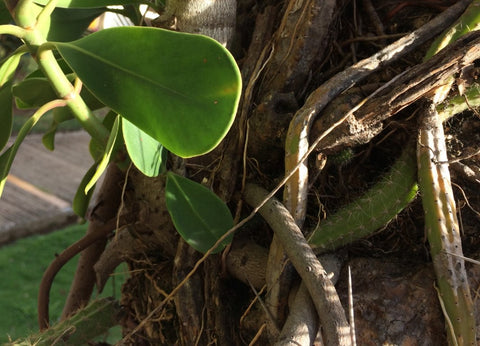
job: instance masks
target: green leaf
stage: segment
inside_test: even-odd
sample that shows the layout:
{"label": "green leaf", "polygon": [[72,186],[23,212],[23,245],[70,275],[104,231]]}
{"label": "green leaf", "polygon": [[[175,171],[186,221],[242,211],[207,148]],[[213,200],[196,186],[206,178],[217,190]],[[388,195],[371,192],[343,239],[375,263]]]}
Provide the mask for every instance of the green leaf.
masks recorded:
{"label": "green leaf", "polygon": [[75,213],[82,218],[85,218],[89,203],[94,192],[94,188],[90,188],[87,193],[85,193],[87,185],[92,179],[97,170],[98,163],[94,163],[89,169],[83,177],[81,182],[78,187],[72,203],[72,208]]}
{"label": "green leaf", "polygon": [[[206,253],[233,225],[233,219],[228,208],[222,200],[211,191],[205,187],[193,181],[170,172],[168,172],[165,192],[167,208],[175,226],[178,232],[187,243],[199,252]],[[233,234],[223,241],[220,246],[215,249],[213,253],[217,253],[221,251],[223,247],[230,243],[233,237]]]}
{"label": "green leaf", "polygon": [[106,8],[90,8],[84,9],[56,8],[51,15],[50,18],[49,28],[47,38],[48,41],[58,41],[65,42],[74,40],[80,38],[93,20],[106,11]]}
{"label": "green leaf", "polygon": [[12,92],[16,99],[17,108],[24,109],[36,108],[41,106],[48,102],[58,98],[54,91],[51,87],[50,83],[47,78],[28,78],[13,86]]}
{"label": "green leaf", "polygon": [[53,151],[55,147],[55,141],[54,143],[56,133],[58,128],[58,124],[54,119],[50,127],[44,134],[42,137],[42,142],[46,149]]}
{"label": "green leaf", "polygon": [[73,70],[98,99],[161,143],[170,151],[182,157],[190,157],[203,154],[213,149],[227,133],[233,121],[236,112],[241,91],[241,77],[234,59],[228,51],[216,41],[204,36],[181,33],[154,28],[138,27],[122,27],[103,30],[71,43],[56,43],[57,49]]}
{"label": "green leaf", "polygon": [[[35,71],[25,79],[17,84],[13,88],[13,95],[17,98],[16,103],[18,108],[25,109],[37,108],[48,102],[58,98],[58,97],[52,87],[50,82],[46,77],[42,77],[37,71]],[[82,88],[80,95],[89,108],[92,110],[98,109],[104,107],[104,104],[99,101],[87,88]],[[70,82],[74,83],[75,76],[73,73],[66,75]],[[61,112],[64,112],[73,115],[68,108],[64,108]]]}
{"label": "green leaf", "polygon": [[135,166],[146,176],[153,177],[157,176],[165,171],[165,163],[167,151],[160,143],[127,120],[122,118],[122,127],[123,135],[127,150],[130,157]]}
{"label": "green leaf", "polygon": [[59,125],[64,122],[74,119],[72,112],[66,107],[56,108],[52,111],[53,118],[49,129],[45,133],[42,137],[42,142],[47,149],[53,151],[54,149],[54,143],[55,135],[57,131]]}
{"label": "green leaf", "polygon": [[[105,144],[99,141],[92,137],[89,144],[89,152],[91,156],[95,162],[99,162],[103,156],[105,149]],[[103,125],[111,132],[118,115],[118,114],[110,110],[105,116],[102,122]]]}
{"label": "green leaf", "polygon": [[18,149],[18,145],[16,149],[14,145],[12,145],[0,155],[0,197],[2,196],[8,174],[10,170],[15,154],[16,156],[16,152]]}
{"label": "green leaf", "polygon": [[[80,38],[92,21],[107,9],[102,6],[95,6],[95,8],[61,8],[57,7],[50,16],[44,18],[38,26],[38,28],[43,35],[49,41],[62,41],[60,42],[71,41]],[[43,6],[32,2],[30,9],[31,15],[33,17],[38,16],[43,9]]]}
{"label": "green leaf", "polygon": [[19,48],[3,62],[1,67],[0,68],[0,87],[12,79],[20,61],[20,59],[25,52],[24,48]]}
{"label": "green leaf", "polygon": [[0,151],[5,147],[11,134],[13,122],[12,103],[11,82],[7,82],[0,90],[0,125]]}
{"label": "green leaf", "polygon": [[0,198],[3,193],[7,177],[16,154],[20,145],[31,130],[42,116],[43,116],[47,110],[40,108],[24,123],[19,132],[12,146],[11,146],[0,155]]}
{"label": "green leaf", "polygon": [[[56,6],[63,8],[93,8],[104,7],[114,5],[119,5],[138,4],[145,3],[145,1],[135,0],[59,0]],[[50,0],[35,0],[34,2],[41,5],[46,5]]]}
{"label": "green leaf", "polygon": [[0,25],[7,24],[9,24],[11,21],[12,23],[12,17],[10,13],[6,7],[4,1],[1,1],[0,4]]}
{"label": "green leaf", "polygon": [[111,160],[112,154],[114,151],[115,146],[118,135],[119,129],[120,116],[117,116],[113,125],[110,135],[103,157],[98,166],[94,174],[90,180],[85,187],[85,193],[86,195],[89,191],[96,183],[107,167]]}

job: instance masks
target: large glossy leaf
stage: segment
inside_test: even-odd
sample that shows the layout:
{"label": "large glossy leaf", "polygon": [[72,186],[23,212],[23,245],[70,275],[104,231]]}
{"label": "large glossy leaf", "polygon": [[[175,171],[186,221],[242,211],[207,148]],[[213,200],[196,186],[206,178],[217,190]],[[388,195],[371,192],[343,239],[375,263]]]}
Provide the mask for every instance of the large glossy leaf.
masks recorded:
{"label": "large glossy leaf", "polygon": [[93,20],[107,10],[104,8],[88,8],[84,9],[56,8],[51,15],[47,39],[50,41],[63,41],[61,42],[71,41],[80,38]]}
{"label": "large glossy leaf", "polygon": [[[166,191],[165,189],[166,203],[169,213],[178,232],[188,244],[200,252],[205,253],[233,226],[233,220],[230,211],[220,198],[207,188],[197,183],[170,172],[167,174]],[[233,235],[224,240],[221,245],[216,248],[213,253],[219,252],[225,246],[231,242]]]}
{"label": "large glossy leaf", "polygon": [[11,134],[13,121],[12,105],[11,82],[7,82],[0,90],[0,152],[7,143],[9,138]]}
{"label": "large glossy leaf", "polygon": [[[107,9],[103,6],[95,6],[95,8],[56,8],[50,16],[44,18],[44,20],[37,26],[45,38],[46,37],[48,41],[71,41],[80,38],[92,21]],[[43,6],[34,3],[30,8],[33,16],[37,15],[42,11]]]}
{"label": "large glossy leaf", "polygon": [[169,150],[182,157],[190,157],[203,154],[213,149],[225,135],[232,124],[238,104],[241,88],[241,80],[238,68],[233,58],[227,50],[217,42],[205,36],[187,34],[146,27],[123,27],[103,30],[71,43],[57,43],[57,48],[65,60],[97,98],[161,143]]}
{"label": "large glossy leaf", "polygon": [[129,156],[136,167],[145,175],[150,177],[154,177],[165,171],[165,163],[167,151],[160,143],[153,138],[125,119],[122,119],[122,128],[124,140]]}
{"label": "large glossy leaf", "polygon": [[[59,0],[55,6],[65,8],[93,8],[104,7],[114,5],[119,5],[138,4],[145,3],[145,1],[135,0]],[[48,0],[35,0],[35,3],[45,5],[50,1]]]}

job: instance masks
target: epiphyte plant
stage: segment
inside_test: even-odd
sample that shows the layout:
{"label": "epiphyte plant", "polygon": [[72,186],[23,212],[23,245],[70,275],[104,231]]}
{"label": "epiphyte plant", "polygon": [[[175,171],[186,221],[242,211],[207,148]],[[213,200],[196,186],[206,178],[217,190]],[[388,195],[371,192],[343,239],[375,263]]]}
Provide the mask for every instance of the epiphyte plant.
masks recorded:
{"label": "epiphyte plant", "polygon": [[[141,17],[138,9],[141,1],[129,0],[77,1],[55,0],[20,0],[1,3],[2,8],[12,16],[1,16],[0,33],[15,36],[23,41],[23,45],[6,58],[0,70],[0,100],[2,108],[0,120],[9,126],[2,128],[0,142],[3,148],[11,134],[12,112],[12,98],[20,107],[37,109],[19,132],[13,145],[3,151],[0,157],[0,191],[2,190],[18,147],[34,125],[48,110],[54,113],[54,123],[45,136],[44,143],[52,150],[57,125],[66,119],[75,118],[92,137],[91,153],[96,163],[87,173],[75,197],[74,208],[83,218],[90,193],[98,178],[110,162],[118,160],[118,151],[126,151],[133,162],[145,175],[152,176],[164,173],[166,151],[185,158],[204,154],[214,149],[227,133],[234,119],[241,92],[241,78],[236,62],[228,50],[211,38],[150,27],[122,27],[103,30],[81,37],[90,22],[111,5],[124,5],[124,13],[137,23]],[[33,57],[40,68],[20,81],[13,80],[21,56],[28,53]],[[104,121],[94,111],[106,107],[111,110]]]}

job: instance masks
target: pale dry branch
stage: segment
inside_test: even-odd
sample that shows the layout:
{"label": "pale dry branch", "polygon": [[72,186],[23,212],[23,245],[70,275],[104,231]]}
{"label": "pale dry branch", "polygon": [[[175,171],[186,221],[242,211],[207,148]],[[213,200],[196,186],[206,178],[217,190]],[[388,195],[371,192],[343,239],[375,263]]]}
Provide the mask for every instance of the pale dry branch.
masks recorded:
{"label": "pale dry branch", "polygon": [[[329,345],[351,345],[350,332],[350,328],[338,296],[334,287],[326,272],[309,245],[287,209],[278,201],[272,198],[268,200],[259,212],[278,236],[291,262],[301,277],[311,296],[319,316],[323,329],[325,342]],[[244,196],[246,202],[252,206],[256,206],[263,202],[269,192],[254,184],[247,184],[245,189]]]}

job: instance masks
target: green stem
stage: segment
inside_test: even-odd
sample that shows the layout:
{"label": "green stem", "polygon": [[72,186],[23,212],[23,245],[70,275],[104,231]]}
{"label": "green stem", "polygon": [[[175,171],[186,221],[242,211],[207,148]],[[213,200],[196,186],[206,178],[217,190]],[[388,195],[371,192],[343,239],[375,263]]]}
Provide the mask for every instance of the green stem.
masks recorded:
{"label": "green stem", "polygon": [[44,22],[48,21],[49,18],[52,13],[55,9],[57,2],[57,0],[50,0],[47,4],[41,11],[37,17],[36,26],[37,27],[41,27]]}
{"label": "green stem", "polygon": [[413,146],[409,145],[405,150],[386,175],[360,198],[345,207],[327,219],[318,227],[314,230],[309,239],[309,243],[315,248],[317,253],[332,250],[367,236],[386,225],[413,200],[417,193],[416,174],[416,165]]}
{"label": "green stem", "polygon": [[44,73],[49,79],[54,89],[59,97],[67,101],[67,105],[87,132],[94,138],[101,143],[105,143],[108,140],[109,132],[98,118],[93,114],[79,94],[75,92],[75,88],[69,81],[58,64],[51,50],[46,50],[52,47],[49,43],[39,46],[37,53],[37,62]]}
{"label": "green stem", "polygon": [[7,24],[3,25],[0,25],[0,34],[2,34],[11,35],[21,39],[24,38],[28,31],[24,29],[15,25]]}
{"label": "green stem", "polygon": [[[32,0],[20,0],[15,9],[15,21],[22,27],[25,33],[23,39],[29,48],[32,55],[36,60],[40,68],[49,80],[58,97],[66,101],[66,105],[72,112],[83,127],[94,139],[103,144],[107,143],[109,134],[108,130],[97,117],[93,114],[79,94],[75,92],[74,86],[69,82],[54,56],[51,50],[56,46],[47,42],[37,27],[37,18],[33,15],[32,6],[35,5]],[[52,10],[53,2],[50,2],[40,14],[38,20],[43,20],[46,15]]]}
{"label": "green stem", "polygon": [[[21,27],[27,30],[31,31],[35,26],[37,19],[35,15],[34,7],[36,6],[33,0],[18,0],[18,1],[13,9],[10,9],[10,11],[14,17],[15,22]],[[14,1],[9,1],[12,2]]]}
{"label": "green stem", "polygon": [[[425,225],[438,287],[439,296],[447,324],[448,341],[450,345],[476,345],[476,327],[473,304],[470,289],[463,259],[462,246],[459,226],[456,214],[456,207],[451,184],[445,140],[442,122],[443,117],[438,114],[436,103],[444,99],[448,90],[444,87],[436,89],[422,115],[419,131],[417,149],[418,172],[419,182],[425,216]],[[454,25],[435,40],[425,57],[425,61],[463,35],[478,28],[480,23],[480,0],[474,0]]]}
{"label": "green stem", "polygon": [[457,39],[467,33],[476,30],[478,30],[478,26],[480,22],[480,0],[473,0],[458,20],[448,29],[437,38],[431,45],[424,58],[424,62],[425,61]]}
{"label": "green stem", "polygon": [[458,95],[449,98],[441,104],[437,105],[437,110],[439,113],[443,122],[444,122],[453,116],[467,110],[471,107],[480,107],[480,84],[476,83],[470,85],[462,96]]}
{"label": "green stem", "polygon": [[[412,147],[408,148],[379,183],[375,185],[359,199],[342,208],[336,213],[329,217],[318,227],[312,232],[309,242],[321,252],[334,249],[359,239],[370,235],[378,229],[386,226],[415,196],[416,186],[416,164]],[[480,107],[480,85],[474,84],[468,88],[463,96],[454,96],[436,107],[442,121],[446,121],[453,116],[466,110],[470,107]],[[466,97],[468,104],[464,101]]]}
{"label": "green stem", "polygon": [[51,43],[46,43],[37,48],[37,55],[36,59],[39,65],[46,76],[55,76],[55,78],[50,78],[50,81],[54,89],[60,98],[67,100],[73,97],[74,92],[74,87],[67,78],[58,64],[51,50],[53,48]]}
{"label": "green stem", "polygon": [[58,96],[67,101],[67,105],[87,132],[99,142],[105,144],[107,141],[109,136],[109,132],[99,119],[94,115],[77,92],[65,75],[58,64],[51,50],[50,49],[54,46],[50,43],[45,43],[38,48],[37,53],[37,61],[46,76],[48,76],[51,83]]}
{"label": "green stem", "polygon": [[446,328],[450,345],[476,345],[475,320],[473,313],[473,307],[468,280],[464,265],[460,232],[448,167],[448,161],[442,124],[434,103],[430,102],[422,117],[419,134],[417,154],[419,183],[425,215],[425,226],[427,234],[439,292],[445,311],[445,316],[452,328]]}

